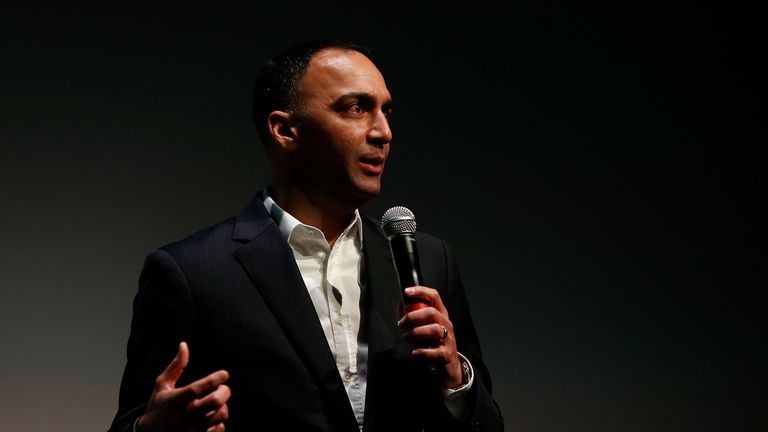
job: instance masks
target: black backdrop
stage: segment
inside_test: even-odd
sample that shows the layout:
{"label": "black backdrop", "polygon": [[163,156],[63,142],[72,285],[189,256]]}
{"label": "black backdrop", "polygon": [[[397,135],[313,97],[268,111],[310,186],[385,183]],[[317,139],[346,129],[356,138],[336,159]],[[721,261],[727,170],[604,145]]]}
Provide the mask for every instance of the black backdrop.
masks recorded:
{"label": "black backdrop", "polygon": [[458,258],[508,431],[596,431],[761,430],[766,425],[766,340],[764,331],[766,210],[762,148],[766,143],[764,12],[666,2],[639,6],[540,1],[496,7],[473,1],[471,6],[394,5],[338,1],[240,6],[220,4],[204,8],[87,6],[69,2],[4,9],[0,17],[2,65],[0,69],[0,333],[2,337],[0,410],[5,430],[105,430],[115,410],[133,297],[143,256],[156,247],[237,212],[270,176],[250,119],[250,94],[253,77],[263,62],[286,44],[317,37],[351,37],[373,46],[395,101],[394,138],[383,194],[364,209],[375,217],[394,204],[412,208],[422,229],[449,240]]}

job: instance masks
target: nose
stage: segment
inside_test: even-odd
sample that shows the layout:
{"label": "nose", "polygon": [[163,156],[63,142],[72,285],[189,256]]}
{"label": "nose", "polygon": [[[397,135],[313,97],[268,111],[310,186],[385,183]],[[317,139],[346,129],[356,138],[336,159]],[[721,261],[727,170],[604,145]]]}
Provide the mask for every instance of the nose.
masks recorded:
{"label": "nose", "polygon": [[373,145],[380,147],[391,142],[392,138],[392,134],[387,117],[383,111],[377,111],[373,119],[373,123],[368,133],[368,142]]}

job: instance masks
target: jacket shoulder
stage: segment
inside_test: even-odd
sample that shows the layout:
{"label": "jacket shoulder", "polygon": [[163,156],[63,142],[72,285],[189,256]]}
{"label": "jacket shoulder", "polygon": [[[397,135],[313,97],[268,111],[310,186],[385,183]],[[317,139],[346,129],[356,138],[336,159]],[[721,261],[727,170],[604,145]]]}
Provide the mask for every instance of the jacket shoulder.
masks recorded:
{"label": "jacket shoulder", "polygon": [[217,223],[216,223],[192,233],[182,238],[159,247],[158,249],[166,252],[176,258],[182,258],[191,254],[204,253],[215,250],[219,250],[232,243],[232,234],[236,218],[234,216]]}

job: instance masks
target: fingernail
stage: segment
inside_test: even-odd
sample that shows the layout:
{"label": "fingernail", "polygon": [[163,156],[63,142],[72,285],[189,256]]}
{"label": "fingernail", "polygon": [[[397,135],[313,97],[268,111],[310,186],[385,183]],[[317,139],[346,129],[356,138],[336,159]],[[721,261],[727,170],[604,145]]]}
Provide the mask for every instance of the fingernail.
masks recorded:
{"label": "fingernail", "polygon": [[415,291],[415,289],[413,288],[406,288],[405,291],[407,294],[413,294]]}

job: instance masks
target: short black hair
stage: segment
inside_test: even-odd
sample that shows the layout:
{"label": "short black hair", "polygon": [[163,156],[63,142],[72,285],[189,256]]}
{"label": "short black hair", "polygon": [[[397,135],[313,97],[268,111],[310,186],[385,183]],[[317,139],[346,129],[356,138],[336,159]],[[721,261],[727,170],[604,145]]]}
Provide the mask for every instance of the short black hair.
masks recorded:
{"label": "short black hair", "polygon": [[267,119],[270,113],[277,110],[294,111],[301,109],[300,103],[298,99],[299,83],[303,77],[313,56],[325,49],[353,50],[361,53],[370,59],[371,51],[368,47],[346,40],[325,39],[304,42],[294,45],[280,52],[263,66],[255,81],[253,97],[253,118],[260,138],[266,150],[271,137],[267,127]]}

